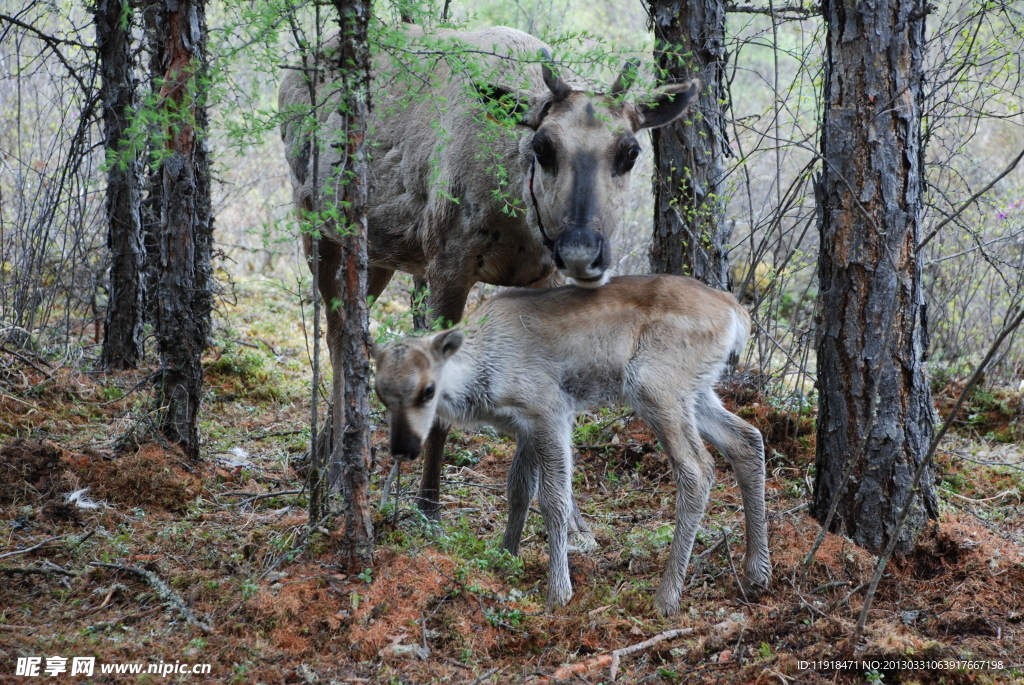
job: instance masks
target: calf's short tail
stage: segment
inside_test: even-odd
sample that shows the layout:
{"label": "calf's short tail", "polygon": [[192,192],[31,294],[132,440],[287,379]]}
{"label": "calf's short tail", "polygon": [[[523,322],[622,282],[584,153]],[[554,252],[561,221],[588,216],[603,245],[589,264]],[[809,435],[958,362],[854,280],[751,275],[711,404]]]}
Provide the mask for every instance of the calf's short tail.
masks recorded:
{"label": "calf's short tail", "polygon": [[751,318],[747,310],[737,303],[734,307],[732,317],[732,330],[730,334],[729,343],[728,365],[733,368],[738,364],[740,357],[744,351],[748,342],[751,330]]}

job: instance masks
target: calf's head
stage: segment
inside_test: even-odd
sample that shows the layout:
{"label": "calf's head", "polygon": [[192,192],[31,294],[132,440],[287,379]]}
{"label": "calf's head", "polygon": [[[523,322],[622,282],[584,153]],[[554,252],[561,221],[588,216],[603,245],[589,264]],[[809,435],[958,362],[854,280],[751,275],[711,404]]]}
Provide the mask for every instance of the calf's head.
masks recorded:
{"label": "calf's head", "polygon": [[526,182],[526,199],[547,235],[553,241],[552,254],[558,272],[585,287],[598,287],[610,279],[611,251],[608,234],[622,220],[631,172],[641,151],[638,135],[641,130],[661,127],[677,119],[696,100],[701,83],[696,78],[689,83],[663,86],[653,99],[638,104],[626,102],[623,97],[636,68],[636,63],[628,63],[608,94],[586,92],[573,89],[546,65],[542,67],[543,78],[549,92],[532,103],[523,123],[535,131],[520,141],[520,154],[531,162]]}
{"label": "calf's head", "polygon": [[390,447],[393,458],[399,461],[411,461],[418,457],[436,416],[438,403],[444,391],[446,362],[461,348],[464,337],[461,330],[451,329],[428,337],[408,338],[394,342],[375,355],[377,362],[376,393],[389,412]]}

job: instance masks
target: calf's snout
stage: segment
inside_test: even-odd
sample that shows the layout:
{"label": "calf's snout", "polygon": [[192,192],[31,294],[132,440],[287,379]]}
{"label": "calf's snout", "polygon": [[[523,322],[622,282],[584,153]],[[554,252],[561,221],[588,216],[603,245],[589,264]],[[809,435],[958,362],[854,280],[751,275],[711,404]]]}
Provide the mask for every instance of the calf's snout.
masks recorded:
{"label": "calf's snout", "polygon": [[422,447],[422,439],[410,430],[403,422],[396,421],[392,423],[390,434],[390,447],[393,458],[398,461],[413,461],[419,457]]}

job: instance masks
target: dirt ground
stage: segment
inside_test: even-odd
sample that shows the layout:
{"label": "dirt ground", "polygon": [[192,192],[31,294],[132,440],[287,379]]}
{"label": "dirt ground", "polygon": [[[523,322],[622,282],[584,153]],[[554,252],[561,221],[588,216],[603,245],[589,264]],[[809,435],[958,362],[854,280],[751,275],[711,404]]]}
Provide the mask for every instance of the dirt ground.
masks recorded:
{"label": "dirt ground", "polygon": [[[146,393],[138,389],[147,371],[102,375],[66,368],[38,371],[3,356],[0,370],[0,682],[27,683],[37,679],[15,675],[18,657],[96,657],[95,675],[44,679],[63,682],[302,683],[610,683],[612,653],[674,630],[667,639],[620,657],[616,683],[1024,683],[1024,525],[1019,451],[958,433],[939,455],[941,520],[923,532],[912,556],[890,564],[871,611],[865,641],[850,641],[876,559],[840,536],[828,535],[808,573],[798,570],[820,528],[806,511],[814,448],[812,419],[789,414],[753,389],[728,388],[730,406],[761,429],[766,438],[773,581],[766,595],[746,603],[735,580],[743,555],[742,507],[733,477],[721,459],[709,511],[695,548],[679,616],[659,617],[652,603],[671,537],[673,491],[669,470],[648,428],[625,411],[595,413],[580,420],[575,491],[599,544],[598,550],[570,554],[574,597],[566,609],[545,613],[546,546],[539,515],[530,515],[520,560],[497,550],[505,522],[504,479],[515,446],[507,438],[455,432],[449,442],[441,525],[424,520],[411,502],[418,478],[415,466],[401,473],[398,502],[375,512],[377,546],[372,569],[338,569],[336,522],[306,537],[305,498],[296,465],[309,440],[302,381],[286,383],[290,354],[277,339],[245,330],[244,344],[223,343],[208,358],[203,462],[192,466],[153,434]],[[99,664],[210,664],[209,674],[100,674]],[[390,467],[380,409],[376,409],[374,503]]]}

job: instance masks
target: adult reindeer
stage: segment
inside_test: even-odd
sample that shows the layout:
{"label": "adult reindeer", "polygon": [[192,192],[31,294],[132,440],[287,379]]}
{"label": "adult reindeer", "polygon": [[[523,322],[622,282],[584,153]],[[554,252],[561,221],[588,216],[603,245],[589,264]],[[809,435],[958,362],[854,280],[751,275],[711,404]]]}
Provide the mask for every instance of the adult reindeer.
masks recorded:
{"label": "adult reindeer", "polygon": [[[700,82],[665,87],[648,102],[634,105],[623,100],[634,65],[628,65],[607,94],[589,92],[552,72],[549,48],[542,42],[513,28],[497,27],[477,32],[437,30],[428,37],[416,26],[403,27],[407,43],[376,60],[374,106],[370,124],[369,295],[378,297],[397,269],[428,279],[430,316],[447,326],[460,321],[469,291],[477,281],[507,287],[556,285],[555,272],[583,286],[599,287],[607,281],[612,260],[607,230],[621,222],[629,175],[640,152],[637,132],[675,121],[696,98]],[[340,156],[326,146],[319,153],[320,168],[314,176],[310,129],[302,124],[311,109],[307,72],[295,70],[286,73],[279,90],[279,109],[296,115],[281,127],[298,211],[313,210],[313,178],[326,179],[334,175]],[[319,287],[328,310],[328,342],[334,371],[334,407],[337,412],[342,385],[339,313],[329,305],[337,296],[336,280],[343,277],[339,253],[329,228],[320,242]],[[419,506],[429,516],[438,518],[441,460],[448,427],[437,425],[426,442]],[[317,121],[329,132],[339,124],[328,78],[318,89]],[[502,124],[493,114],[501,109],[514,113],[513,124]],[[400,67],[401,58],[430,68]],[[318,194],[330,205],[329,187]],[[311,240],[303,238],[308,256]]]}

